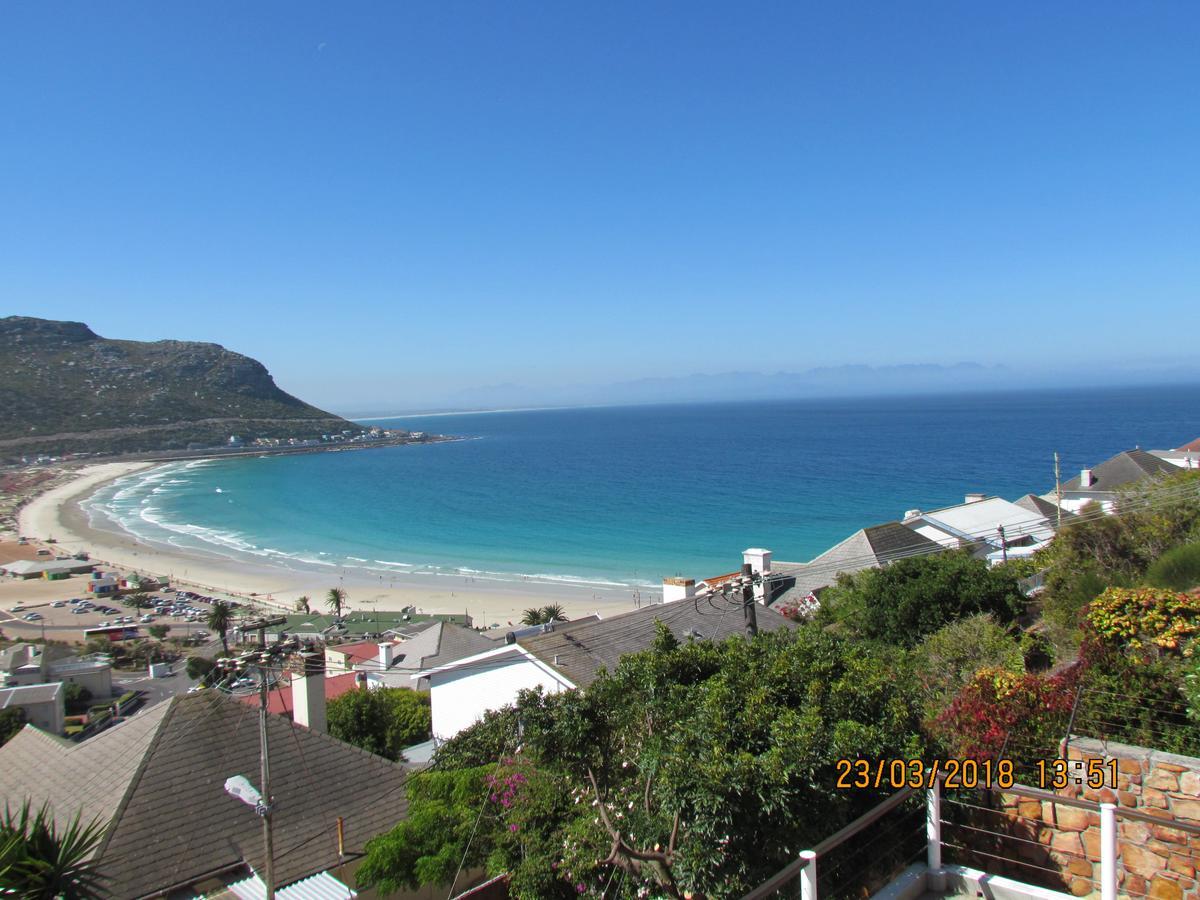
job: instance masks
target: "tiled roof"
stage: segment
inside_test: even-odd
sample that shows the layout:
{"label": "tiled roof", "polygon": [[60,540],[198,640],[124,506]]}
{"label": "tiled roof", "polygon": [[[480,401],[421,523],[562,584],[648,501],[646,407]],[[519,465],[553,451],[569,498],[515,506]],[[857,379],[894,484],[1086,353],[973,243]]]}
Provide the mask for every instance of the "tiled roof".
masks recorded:
{"label": "tiled roof", "polygon": [[345,654],[348,662],[352,663],[378,657],[379,649],[379,643],[366,641],[364,642],[350,643],[338,645],[331,645],[326,649],[338,653]]}
{"label": "tiled roof", "polygon": [[[324,677],[325,698],[327,702],[353,690],[358,686],[359,673],[350,672],[346,674]],[[293,692],[291,684],[281,685],[275,687],[268,695],[268,711],[274,714],[291,716],[293,711]],[[236,695],[238,700],[257,709],[260,701],[257,693]]]}
{"label": "tiled roof", "polygon": [[794,585],[774,598],[775,603],[793,598],[799,598],[834,583],[839,573],[852,573],[909,556],[937,552],[943,549],[939,544],[898,522],[894,521],[861,529],[808,563],[792,564],[782,563],[772,568],[774,573],[796,579]]}
{"label": "tiled roof", "polygon": [[[140,898],[245,863],[263,873],[261,821],[251,809],[223,791],[225,779],[239,773],[258,783],[260,738],[252,709],[214,690],[164,701],[103,734],[67,749],[28,727],[0,751],[0,787],[6,797],[51,800],[58,818],[83,805],[85,817],[98,816],[110,823],[98,857],[113,897]],[[392,827],[405,813],[405,768],[322,734],[298,727],[283,717],[267,717],[271,757],[276,881],[282,885],[338,865],[336,819],[344,817],[347,855],[360,854],[367,839]]]}
{"label": "tiled roof", "polygon": [[1200,437],[1192,441],[1174,449],[1178,451],[1191,452],[1200,452]]}
{"label": "tiled roof", "polygon": [[1139,449],[1121,452],[1092,469],[1093,484],[1083,488],[1079,474],[1061,486],[1064,491],[1092,493],[1114,492],[1148,478],[1177,474],[1179,469],[1171,464]]}
{"label": "tiled roof", "polygon": [[[1015,501],[1014,504],[1044,517],[1053,525],[1057,523],[1058,509],[1055,503],[1031,493],[1023,496]],[[1066,510],[1062,510],[1062,518],[1064,522],[1075,517],[1074,514]]]}
{"label": "tiled roof", "polygon": [[[693,637],[716,640],[744,632],[743,614],[736,605],[701,599],[676,601],[649,607],[604,619],[581,622],[556,623],[551,632],[518,638],[517,643],[544,663],[562,674],[578,687],[585,687],[593,682],[602,667],[612,671],[623,655],[649,649],[656,637],[656,621],[664,622],[681,642]],[[772,631],[796,626],[773,610],[759,606],[756,612],[759,631]]]}
{"label": "tiled roof", "polygon": [[6,708],[12,705],[18,705],[53,701],[62,690],[62,682],[21,686],[0,689],[0,709]]}

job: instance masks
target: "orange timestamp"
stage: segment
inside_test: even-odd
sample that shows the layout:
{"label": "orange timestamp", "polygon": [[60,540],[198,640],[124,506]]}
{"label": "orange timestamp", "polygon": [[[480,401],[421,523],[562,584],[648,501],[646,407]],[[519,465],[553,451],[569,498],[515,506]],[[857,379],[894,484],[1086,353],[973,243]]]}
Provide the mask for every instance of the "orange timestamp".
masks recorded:
{"label": "orange timestamp", "polygon": [[[919,759],[843,759],[836,760],[836,789],[929,789],[940,780],[945,789],[1012,788],[1017,781],[1016,765],[1012,759],[935,759],[927,761]],[[1090,759],[1086,762],[1062,759],[1042,759],[1021,773],[1024,777],[1035,782],[1032,786],[1042,789],[1059,790],[1072,783],[1081,784],[1093,789],[1117,786],[1117,760]]]}

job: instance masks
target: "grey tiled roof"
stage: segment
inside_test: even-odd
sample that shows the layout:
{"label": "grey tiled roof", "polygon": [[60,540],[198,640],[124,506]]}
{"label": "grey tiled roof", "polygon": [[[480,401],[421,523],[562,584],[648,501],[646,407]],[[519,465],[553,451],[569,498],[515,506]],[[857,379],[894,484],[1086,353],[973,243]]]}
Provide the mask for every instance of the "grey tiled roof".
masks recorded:
{"label": "grey tiled roof", "polygon": [[[258,785],[259,743],[256,710],[217,692],[207,691],[158,704],[125,723],[70,749],[44,753],[36,769],[28,763],[38,748],[28,728],[0,751],[0,783],[6,796],[51,800],[58,817],[79,796],[87,814],[111,821],[99,854],[101,871],[109,878],[108,891],[117,897],[142,897],[246,862],[259,872],[264,872],[261,821],[250,808],[224,792],[224,781],[239,773]],[[336,817],[344,817],[347,855],[360,854],[367,839],[388,829],[405,815],[405,768],[277,716],[268,716],[272,785],[275,802],[275,869],[279,885],[338,865]],[[16,756],[9,750],[21,740]]]}
{"label": "grey tiled roof", "polygon": [[1062,485],[1064,491],[1088,493],[1103,493],[1114,492],[1148,478],[1166,476],[1179,473],[1179,468],[1145,451],[1137,449],[1121,452],[1092,469],[1093,484],[1083,488],[1079,474]]}
{"label": "grey tiled roof", "polygon": [[21,686],[0,689],[0,709],[15,705],[53,701],[62,689],[62,682]]}
{"label": "grey tiled roof", "polygon": [[774,598],[775,603],[802,596],[834,583],[839,573],[851,573],[881,565],[907,556],[938,552],[945,548],[897,521],[861,529],[808,563],[779,565],[772,569],[795,579],[794,584],[786,591]]}
{"label": "grey tiled roof", "polygon": [[[1058,509],[1056,503],[1039,496],[1029,493],[1014,501],[1014,504],[1044,517],[1053,525],[1057,524]],[[1062,510],[1062,518],[1064,522],[1074,518],[1074,514],[1066,510]]]}
{"label": "grey tiled roof", "polygon": [[[712,604],[702,599],[677,601],[652,606],[603,619],[575,622],[557,623],[552,632],[519,638],[517,643],[544,663],[560,672],[578,687],[585,687],[593,682],[601,668],[613,670],[622,656],[648,649],[653,643],[657,634],[656,621],[662,621],[681,642],[693,637],[716,640],[743,633],[744,625],[741,609],[716,599]],[[756,612],[760,632],[795,627],[793,623],[773,610],[758,605]]]}

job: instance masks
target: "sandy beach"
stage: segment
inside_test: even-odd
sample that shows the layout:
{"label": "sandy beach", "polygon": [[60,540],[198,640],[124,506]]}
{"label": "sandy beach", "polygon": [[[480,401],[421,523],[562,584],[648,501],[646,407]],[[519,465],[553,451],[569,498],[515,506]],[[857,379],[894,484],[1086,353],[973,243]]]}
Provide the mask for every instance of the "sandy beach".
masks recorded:
{"label": "sandy beach", "polygon": [[97,561],[125,570],[169,577],[172,583],[214,594],[251,598],[260,603],[289,610],[302,594],[319,601],[330,588],[341,586],[348,592],[350,609],[399,610],[411,605],[426,613],[468,612],[478,625],[517,623],[524,609],[558,602],[572,619],[595,612],[609,615],[634,609],[632,590],[531,582],[484,582],[459,576],[405,575],[403,586],[393,586],[394,579],[349,572],[337,576],[233,559],[201,552],[146,544],[127,532],[92,527],[80,503],[109,481],[151,467],[152,463],[107,463],[83,467],[75,478],[34,497],[19,513],[20,534],[34,539],[51,540],[68,552],[84,551]]}

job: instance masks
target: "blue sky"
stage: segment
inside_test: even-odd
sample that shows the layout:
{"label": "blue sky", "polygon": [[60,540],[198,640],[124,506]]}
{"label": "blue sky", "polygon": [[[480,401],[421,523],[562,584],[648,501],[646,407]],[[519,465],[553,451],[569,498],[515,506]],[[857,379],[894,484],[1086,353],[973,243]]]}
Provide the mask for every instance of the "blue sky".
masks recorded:
{"label": "blue sky", "polygon": [[264,360],[285,388],[333,408],[418,405],[470,386],[510,383],[537,387],[732,370],[790,371],[848,363],[1003,363],[1020,370],[1140,368],[1194,362],[1200,269],[1200,5],[1189,3],[972,4],[626,3],[226,4],[5,4],[0,7],[0,312],[85,320],[106,337],[209,339]]}

